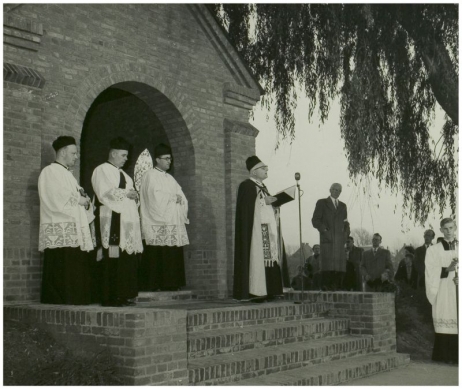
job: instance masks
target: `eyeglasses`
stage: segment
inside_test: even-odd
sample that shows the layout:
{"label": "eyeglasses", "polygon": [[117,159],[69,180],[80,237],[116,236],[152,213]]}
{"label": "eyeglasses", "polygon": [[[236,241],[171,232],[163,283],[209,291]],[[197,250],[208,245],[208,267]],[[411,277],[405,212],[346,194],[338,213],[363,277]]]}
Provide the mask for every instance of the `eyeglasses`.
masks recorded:
{"label": "eyeglasses", "polygon": [[168,157],[164,158],[159,158],[157,159],[162,159],[168,161],[172,161],[172,158],[171,157]]}

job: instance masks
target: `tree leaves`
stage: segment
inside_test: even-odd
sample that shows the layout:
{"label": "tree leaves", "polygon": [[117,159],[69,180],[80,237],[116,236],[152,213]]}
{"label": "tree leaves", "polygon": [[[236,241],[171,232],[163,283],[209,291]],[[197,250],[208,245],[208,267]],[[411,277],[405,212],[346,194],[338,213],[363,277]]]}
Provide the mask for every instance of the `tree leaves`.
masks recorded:
{"label": "tree leaves", "polygon": [[[297,90],[300,85],[308,98],[307,117],[312,118],[316,105],[321,121],[326,121],[332,100],[340,95],[341,113],[340,124],[351,179],[371,175],[395,192],[400,191],[404,197],[403,210],[423,225],[429,212],[438,206],[441,214],[448,205],[455,214],[458,165],[455,156],[454,138],[458,135],[458,8],[456,4],[266,4],[253,4],[226,4],[221,7],[214,5],[209,7],[227,29],[231,39],[265,89],[264,104],[268,107],[272,101],[276,106],[275,118],[277,129],[282,139],[295,140],[295,124],[294,111],[297,104]],[[430,141],[429,128],[434,117],[436,100],[447,113],[446,122],[441,131],[442,140],[435,148]]]}

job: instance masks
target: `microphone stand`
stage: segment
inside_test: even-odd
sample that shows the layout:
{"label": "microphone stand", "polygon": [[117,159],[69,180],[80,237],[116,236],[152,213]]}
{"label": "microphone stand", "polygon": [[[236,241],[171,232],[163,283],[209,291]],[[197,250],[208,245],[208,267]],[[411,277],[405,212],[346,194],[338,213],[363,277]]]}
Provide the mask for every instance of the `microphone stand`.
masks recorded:
{"label": "microphone stand", "polygon": [[302,231],[301,210],[301,192],[299,182],[299,180],[296,180],[297,184],[298,194],[299,216],[299,223],[300,245],[300,264],[302,268],[301,278],[302,284],[302,286],[300,298],[300,303],[303,303],[304,299],[304,259],[302,241]]}

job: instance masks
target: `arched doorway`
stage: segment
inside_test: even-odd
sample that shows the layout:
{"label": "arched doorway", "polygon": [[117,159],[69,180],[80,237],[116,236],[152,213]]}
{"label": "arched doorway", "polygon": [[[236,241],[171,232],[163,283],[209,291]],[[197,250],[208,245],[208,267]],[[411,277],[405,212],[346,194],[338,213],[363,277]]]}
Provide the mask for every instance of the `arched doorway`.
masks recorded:
{"label": "arched doorway", "polygon": [[[122,136],[132,144],[128,160],[123,169],[134,179],[135,163],[143,152],[147,151],[154,156],[154,149],[160,142],[171,146],[174,158],[173,167],[170,172],[177,179],[189,201],[194,202],[195,155],[188,127],[174,103],[158,90],[141,82],[126,81],[114,84],[102,91],[94,100],[87,112],[83,123],[80,141],[81,146],[80,183],[92,197],[91,178],[94,168],[107,160],[110,140],[115,137]],[[194,280],[187,279],[187,285],[194,284]],[[189,247],[185,246],[185,256]],[[188,263],[185,269],[188,273]],[[192,237],[190,233],[190,242]]]}
{"label": "arched doorway", "polygon": [[137,82],[122,82],[111,86],[99,94],[87,112],[83,125],[81,137],[81,154],[80,179],[82,185],[91,193],[91,175],[95,167],[107,160],[109,142],[113,137],[122,136],[128,140],[133,146],[124,170],[133,177],[135,164],[140,154],[146,149],[153,155],[155,146],[160,143],[171,145],[175,159],[170,173],[178,180],[187,195],[189,184],[194,174],[194,152],[188,129],[180,113],[172,102],[164,95],[153,87]]}

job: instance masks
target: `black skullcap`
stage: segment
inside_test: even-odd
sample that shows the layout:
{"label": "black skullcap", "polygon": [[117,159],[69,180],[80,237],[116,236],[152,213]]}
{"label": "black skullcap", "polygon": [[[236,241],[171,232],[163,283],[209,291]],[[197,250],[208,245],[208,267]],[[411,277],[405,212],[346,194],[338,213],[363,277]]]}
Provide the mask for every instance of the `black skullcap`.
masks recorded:
{"label": "black skullcap", "polygon": [[129,151],[131,144],[121,137],[118,137],[113,139],[110,142],[110,149],[123,150]]}
{"label": "black skullcap", "polygon": [[262,161],[256,156],[252,156],[248,158],[247,157],[246,164],[247,170],[250,172],[252,168],[256,165]]}
{"label": "black skullcap", "polygon": [[158,158],[164,155],[172,155],[172,153],[171,148],[167,145],[163,143],[161,143],[155,147],[154,152],[154,157],[157,158]]}
{"label": "black skullcap", "polygon": [[59,136],[52,144],[52,146],[56,152],[60,149],[67,146],[72,145],[76,145],[76,142],[74,138],[70,136]]}

